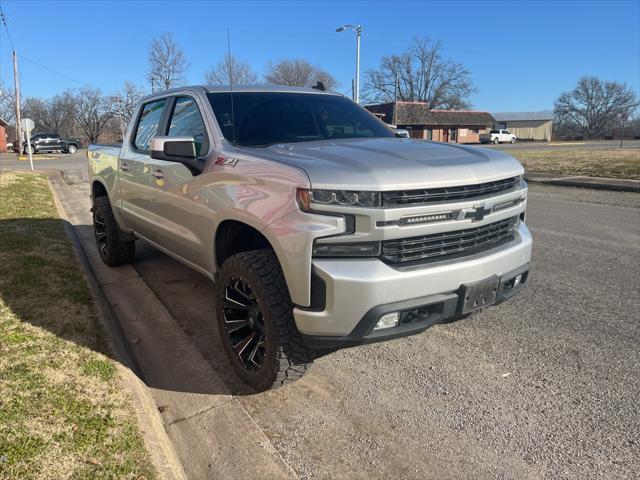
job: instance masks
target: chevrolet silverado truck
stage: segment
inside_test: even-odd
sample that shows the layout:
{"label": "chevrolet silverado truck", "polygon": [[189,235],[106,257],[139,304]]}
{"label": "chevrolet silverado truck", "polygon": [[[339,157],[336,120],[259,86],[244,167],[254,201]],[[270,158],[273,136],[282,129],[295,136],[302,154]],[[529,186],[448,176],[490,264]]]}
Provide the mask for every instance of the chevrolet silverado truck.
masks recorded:
{"label": "chevrolet silverado truck", "polygon": [[479,138],[481,143],[494,143],[492,144],[509,143],[514,144],[517,140],[516,135],[511,133],[507,130],[501,129],[495,129],[486,134],[481,134]]}
{"label": "chevrolet silverado truck", "polygon": [[276,387],[300,377],[319,352],[416,334],[433,325],[457,319],[515,296],[528,282],[532,240],[525,223],[527,189],[521,164],[504,152],[402,138],[366,110],[340,94],[292,87],[245,87],[230,89],[204,86],[170,90],[144,98],[138,106],[121,147],[91,145],[88,151],[94,233],[99,254],[110,267],[134,261],[135,241],[141,239],[206,276],[216,283],[216,327],[234,370],[245,383],[257,391]]}
{"label": "chevrolet silverado truck", "polygon": [[75,140],[70,140],[62,139],[59,134],[53,133],[41,133],[31,137],[29,143],[23,141],[23,151],[28,154],[30,149],[32,154],[47,152],[59,151],[64,153],[75,154],[79,147],[79,142]]}

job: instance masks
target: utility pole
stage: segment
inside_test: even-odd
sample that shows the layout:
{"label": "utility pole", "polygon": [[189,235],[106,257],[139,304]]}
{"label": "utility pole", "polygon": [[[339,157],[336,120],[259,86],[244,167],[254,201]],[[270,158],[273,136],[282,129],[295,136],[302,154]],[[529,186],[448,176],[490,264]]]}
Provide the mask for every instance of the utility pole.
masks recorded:
{"label": "utility pole", "polygon": [[18,141],[18,155],[21,154],[23,138],[22,140],[21,116],[20,111],[20,85],[18,73],[17,53],[13,49],[13,63],[14,77],[15,99],[16,121],[16,130]]}
{"label": "utility pole", "polygon": [[396,125],[396,117],[398,96],[399,80],[399,76],[397,72],[396,73],[395,77],[394,92],[394,97],[393,116],[392,121],[393,125]]}

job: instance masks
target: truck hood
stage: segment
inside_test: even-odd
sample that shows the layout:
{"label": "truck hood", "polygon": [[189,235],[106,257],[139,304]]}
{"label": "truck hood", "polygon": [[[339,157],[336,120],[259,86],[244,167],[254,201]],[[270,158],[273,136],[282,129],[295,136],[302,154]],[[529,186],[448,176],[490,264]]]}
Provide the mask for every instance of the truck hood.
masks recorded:
{"label": "truck hood", "polygon": [[331,140],[273,145],[263,149],[250,149],[253,155],[299,167],[305,171],[309,177],[312,188],[323,189],[367,190],[377,191],[450,186],[480,183],[524,174],[523,167],[513,157],[498,150],[401,138],[374,138],[370,139],[355,139]]}

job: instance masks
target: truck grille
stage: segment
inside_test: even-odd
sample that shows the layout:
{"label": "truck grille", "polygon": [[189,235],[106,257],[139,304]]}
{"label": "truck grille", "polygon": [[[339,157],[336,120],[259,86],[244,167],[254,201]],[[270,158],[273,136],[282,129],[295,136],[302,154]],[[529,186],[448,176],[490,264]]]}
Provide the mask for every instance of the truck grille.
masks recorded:
{"label": "truck grille", "polygon": [[517,216],[478,227],[455,231],[401,239],[383,241],[381,258],[388,263],[395,264],[423,263],[455,257],[467,256],[492,247],[499,243],[513,239],[513,230],[518,220]]}
{"label": "truck grille", "polygon": [[474,198],[508,190],[514,187],[520,181],[518,176],[509,178],[480,184],[439,188],[422,189],[401,191],[391,191],[383,192],[383,206],[398,206],[416,204],[425,204],[435,202]]}

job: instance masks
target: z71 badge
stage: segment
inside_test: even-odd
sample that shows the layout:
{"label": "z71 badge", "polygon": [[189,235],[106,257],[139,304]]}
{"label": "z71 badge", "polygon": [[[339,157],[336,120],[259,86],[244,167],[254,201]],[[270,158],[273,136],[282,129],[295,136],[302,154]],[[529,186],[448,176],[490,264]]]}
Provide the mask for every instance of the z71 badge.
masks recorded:
{"label": "z71 badge", "polygon": [[230,157],[219,156],[214,163],[214,165],[226,166],[235,167],[236,165],[239,161],[239,159]]}

